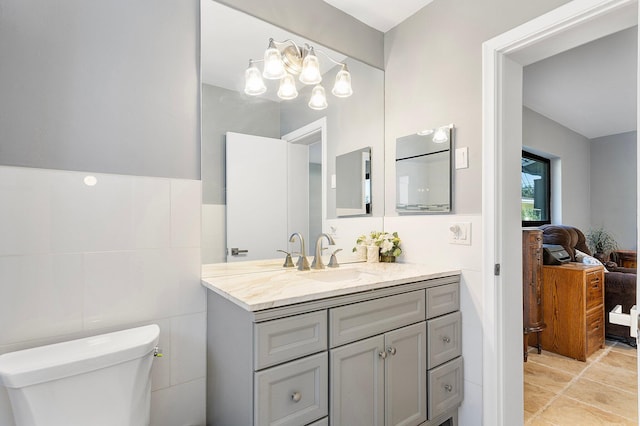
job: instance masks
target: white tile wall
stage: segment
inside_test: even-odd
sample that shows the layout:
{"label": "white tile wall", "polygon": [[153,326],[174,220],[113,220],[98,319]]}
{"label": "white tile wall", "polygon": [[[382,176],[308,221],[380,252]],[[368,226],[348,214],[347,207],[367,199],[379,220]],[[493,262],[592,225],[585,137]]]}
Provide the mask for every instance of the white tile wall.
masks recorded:
{"label": "white tile wall", "polygon": [[[462,316],[462,335],[464,364],[465,388],[464,402],[459,411],[461,425],[472,425],[481,424],[482,400],[483,331],[482,327],[483,305],[483,296],[481,266],[482,258],[481,227],[481,215],[413,215],[409,216],[384,217],[384,229],[388,232],[397,231],[402,241],[403,254],[398,260],[402,262],[420,263],[447,269],[460,269],[462,274],[460,299]],[[454,222],[471,222],[471,245],[458,245],[449,243],[449,225]]]}
{"label": "white tile wall", "polygon": [[[156,322],[161,328],[160,343],[165,357],[155,359],[152,374],[152,425],[203,425],[205,412],[206,342],[206,291],[200,284],[200,237],[201,181],[98,174],[96,186],[88,186],[83,182],[88,173],[0,166],[0,325],[0,354],[12,351]],[[4,388],[0,388],[0,426],[13,426],[9,402]]]}
{"label": "white tile wall", "polygon": [[226,205],[214,204],[202,204],[202,263],[205,264],[226,262]]}

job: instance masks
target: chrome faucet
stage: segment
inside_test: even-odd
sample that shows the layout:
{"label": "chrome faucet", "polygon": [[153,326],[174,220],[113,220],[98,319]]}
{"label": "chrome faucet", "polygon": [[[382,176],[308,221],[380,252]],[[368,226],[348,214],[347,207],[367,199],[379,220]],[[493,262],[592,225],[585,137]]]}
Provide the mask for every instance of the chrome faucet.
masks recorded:
{"label": "chrome faucet", "polygon": [[298,236],[300,243],[301,249],[300,256],[296,264],[299,271],[303,271],[310,270],[310,267],[306,255],[304,239],[301,233],[295,232],[290,237],[289,242],[296,242],[296,236]]}
{"label": "chrome faucet", "polygon": [[322,242],[323,238],[327,239],[330,245],[335,245],[335,242],[331,235],[323,233],[318,236],[316,243],[315,256],[311,266],[311,268],[316,269],[321,269],[325,268],[322,258]]}

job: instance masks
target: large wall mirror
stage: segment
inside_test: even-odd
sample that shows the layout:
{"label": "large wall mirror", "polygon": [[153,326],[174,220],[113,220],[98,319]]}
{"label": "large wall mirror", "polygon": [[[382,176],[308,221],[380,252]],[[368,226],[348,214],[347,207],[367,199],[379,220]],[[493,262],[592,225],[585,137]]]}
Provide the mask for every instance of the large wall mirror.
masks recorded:
{"label": "large wall mirror", "polygon": [[[203,229],[202,260],[204,264],[240,260],[274,259],[281,256],[276,250],[299,250],[287,241],[292,232],[302,232],[312,255],[315,238],[322,232],[331,232],[340,216],[337,201],[337,157],[367,148],[369,152],[370,215],[382,218],[384,209],[384,72],[251,16],[211,0],[202,0],[201,7],[202,142]],[[314,86],[297,83],[298,96],[290,101],[278,98],[279,80],[265,80],[266,91],[258,96],[245,95],[245,75],[250,59],[261,61],[272,37],[277,43],[292,39],[297,46],[313,45],[319,62],[328,105],[326,109],[316,110],[307,106]],[[343,98],[333,96],[331,89],[341,66],[328,59],[325,54],[338,62],[345,62],[351,75],[353,95]],[[262,62],[255,62],[256,67],[262,71]]]}

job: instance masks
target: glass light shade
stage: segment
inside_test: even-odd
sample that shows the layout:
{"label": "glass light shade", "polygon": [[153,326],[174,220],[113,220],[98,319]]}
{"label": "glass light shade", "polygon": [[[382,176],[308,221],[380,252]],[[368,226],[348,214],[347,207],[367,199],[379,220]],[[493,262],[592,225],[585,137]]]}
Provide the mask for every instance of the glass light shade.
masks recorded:
{"label": "glass light shade", "polygon": [[348,97],[352,95],[351,77],[349,72],[344,68],[337,73],[334,86],[332,90],[333,95],[337,97]]}
{"label": "glass light shade", "polygon": [[285,75],[280,81],[279,89],[277,93],[278,97],[284,100],[288,100],[296,98],[298,94],[293,76],[289,74],[285,74]]}
{"label": "glass light shade", "polygon": [[266,91],[266,87],[263,80],[259,69],[255,65],[251,64],[249,68],[245,72],[245,87],[244,91],[247,95],[256,96],[261,94]]}
{"label": "glass light shade", "polygon": [[325,90],[321,85],[317,85],[312,89],[311,96],[308,106],[312,109],[317,110],[321,110],[326,109],[328,105],[326,99]]}
{"label": "glass light shade", "polygon": [[299,79],[302,83],[309,85],[321,83],[322,79],[318,58],[317,58],[314,53],[312,49],[305,57],[303,61],[303,65],[302,70],[300,74]]}
{"label": "glass light shade", "polygon": [[267,79],[280,79],[284,77],[286,73],[280,52],[274,47],[270,47],[265,51],[264,58],[264,62],[263,77]]}
{"label": "glass light shade", "polygon": [[444,143],[448,141],[447,128],[440,128],[436,130],[432,140],[433,140],[434,143]]}

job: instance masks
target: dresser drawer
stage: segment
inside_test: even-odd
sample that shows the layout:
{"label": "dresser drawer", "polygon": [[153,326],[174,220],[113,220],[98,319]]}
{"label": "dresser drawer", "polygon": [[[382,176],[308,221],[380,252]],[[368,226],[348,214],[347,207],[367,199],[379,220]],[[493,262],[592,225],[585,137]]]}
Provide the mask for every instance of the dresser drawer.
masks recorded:
{"label": "dresser drawer", "polygon": [[587,354],[593,353],[598,348],[602,346],[604,342],[604,320],[602,307],[588,313],[586,319],[587,348]]}
{"label": "dresser drawer", "polygon": [[330,331],[330,344],[331,348],[372,336],[407,325],[425,320],[425,294],[423,290],[416,291],[330,309],[329,313]]}
{"label": "dresser drawer", "polygon": [[438,367],[428,371],[428,419],[432,420],[450,409],[458,406],[463,401],[463,367],[462,356]]}
{"label": "dresser drawer", "polygon": [[427,321],[428,356],[427,359],[427,368],[430,369],[461,355],[461,312],[456,312],[433,319]]}
{"label": "dresser drawer", "polygon": [[603,297],[603,289],[604,285],[602,276],[604,272],[598,271],[594,271],[586,274],[585,282],[586,286],[587,299],[586,304],[586,309],[589,310],[602,304],[604,300]]}
{"label": "dresser drawer", "polygon": [[456,283],[449,284],[426,289],[426,302],[427,318],[432,318],[459,310],[459,285]]}
{"label": "dresser drawer", "polygon": [[327,349],[327,315],[325,310],[286,318],[255,324],[254,335],[255,354],[254,359],[254,369],[257,370],[321,351]]}
{"label": "dresser drawer", "polygon": [[310,423],[328,415],[328,356],[326,352],[255,373],[254,398],[255,403],[254,418],[256,426],[261,425],[296,426]]}

